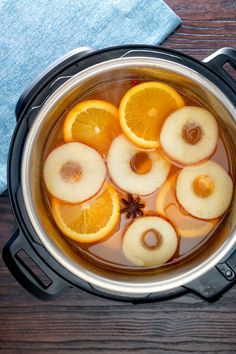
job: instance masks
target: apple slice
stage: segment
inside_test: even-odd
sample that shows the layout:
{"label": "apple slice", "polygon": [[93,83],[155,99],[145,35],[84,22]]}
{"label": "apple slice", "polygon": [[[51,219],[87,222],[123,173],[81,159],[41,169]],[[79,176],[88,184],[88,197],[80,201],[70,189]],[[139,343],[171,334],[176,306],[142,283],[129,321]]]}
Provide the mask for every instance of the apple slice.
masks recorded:
{"label": "apple slice", "polygon": [[163,149],[172,160],[184,165],[195,164],[209,158],[213,153],[216,147],[218,135],[218,126],[215,118],[208,110],[198,107],[190,106],[186,106],[175,111],[167,118],[162,128],[160,136],[160,142]]}
{"label": "apple slice", "polygon": [[119,188],[132,194],[147,195],[152,193],[159,188],[162,183],[164,183],[168,175],[170,168],[170,164],[156,151],[152,151],[140,149],[131,143],[123,136],[120,135],[114,139],[109,149],[107,162],[108,164],[108,170],[112,179]]}
{"label": "apple slice", "polygon": [[179,202],[187,212],[196,217],[203,219],[213,219],[222,215],[228,208],[232,199],[233,189],[233,183],[231,178],[220,165],[212,161],[209,161],[199,166],[184,168],[177,177],[176,192],[177,198]]}
{"label": "apple slice", "polygon": [[213,229],[216,225],[219,220],[218,219],[208,220],[204,220],[196,218],[191,215],[181,206],[177,200],[176,195],[176,185],[177,175],[175,174],[168,178],[168,180],[163,184],[158,192],[156,203],[156,209],[158,214],[171,221],[178,235],[185,238],[204,237],[208,235]]}
{"label": "apple slice", "polygon": [[92,148],[84,144],[77,142],[70,142],[62,145],[53,150],[46,158],[43,171],[44,179],[48,191],[55,197],[62,200],[73,203],[80,203],[90,198],[98,192],[104,182],[106,174],[106,169],[104,161],[98,152]]}
{"label": "apple slice", "polygon": [[175,254],[178,243],[178,239],[175,230],[171,224],[162,218],[155,216],[145,216],[134,221],[128,228],[124,235],[123,242],[123,251],[126,257],[134,264],[140,266],[150,267],[163,265]]}

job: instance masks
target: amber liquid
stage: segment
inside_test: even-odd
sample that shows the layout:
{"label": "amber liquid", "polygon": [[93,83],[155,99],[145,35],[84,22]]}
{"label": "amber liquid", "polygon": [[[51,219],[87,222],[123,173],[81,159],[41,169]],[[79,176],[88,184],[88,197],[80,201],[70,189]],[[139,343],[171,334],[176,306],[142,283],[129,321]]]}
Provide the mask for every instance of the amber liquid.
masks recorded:
{"label": "amber liquid", "polygon": [[[164,209],[166,216],[175,226],[175,221],[186,237],[179,237],[179,243],[178,248],[174,256],[164,265],[158,268],[161,270],[166,267],[170,267],[185,261],[190,257],[197,255],[204,247],[208,246],[212,239],[217,236],[218,231],[220,230],[227,216],[226,214],[217,219],[208,221],[194,218],[181,208],[176,199],[175,192],[175,185],[173,182],[165,198]],[[104,268],[108,268],[120,272],[147,271],[151,268],[137,266],[130,262],[124,255],[122,249],[122,239],[126,229],[132,221],[123,214],[121,214],[120,222],[114,233],[100,242],[87,244],[88,243],[76,243],[67,239],[70,246],[83,257]],[[125,92],[134,85],[146,80],[126,80],[119,82],[114,82],[98,87],[85,95],[75,103],[89,99],[101,99],[112,103],[118,107],[121,99]],[[216,149],[211,159],[221,165],[229,174],[233,178],[234,168],[230,153],[230,143],[226,131],[219,120],[219,135]],[[45,150],[44,159],[55,148],[64,143],[63,136],[63,125],[67,111],[63,116],[58,119],[58,122],[52,131]],[[159,189],[152,194],[141,198],[145,205],[144,211],[144,215],[158,215],[156,208],[156,201]],[[187,106],[199,106],[209,109],[217,117],[214,111],[189,92],[184,91],[178,87],[174,88],[182,95]],[[51,198],[42,181],[44,198],[53,219],[50,206]],[[168,179],[172,176],[177,175],[181,167],[171,161],[172,165]],[[120,198],[127,198],[127,192],[121,191],[111,180],[111,182],[119,194]],[[189,230],[198,230],[198,235],[199,236],[188,236]],[[103,156],[105,161],[107,156]],[[203,232],[199,232],[200,228]]]}

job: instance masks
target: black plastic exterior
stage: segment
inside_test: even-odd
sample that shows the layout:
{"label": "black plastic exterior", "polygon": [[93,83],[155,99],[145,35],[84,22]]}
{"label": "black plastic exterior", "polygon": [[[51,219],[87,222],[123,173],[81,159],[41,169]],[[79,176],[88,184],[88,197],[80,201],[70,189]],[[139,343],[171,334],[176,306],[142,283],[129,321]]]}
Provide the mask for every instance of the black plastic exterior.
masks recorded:
{"label": "black plastic exterior", "polygon": [[213,302],[217,300],[224,294],[231,289],[234,284],[236,284],[236,248],[233,249],[229,255],[226,256],[224,260],[222,259],[221,263],[218,264],[203,275],[195,280],[185,285],[184,288],[196,294],[205,300],[209,302]]}
{"label": "black plastic exterior", "polygon": [[[21,192],[21,178],[20,174],[21,158],[25,140],[31,124],[46,99],[61,85],[73,75],[88,67],[97,63],[124,56],[141,56],[162,58],[180,63],[199,72],[210,80],[222,90],[236,107],[236,87],[235,83],[224,70],[223,66],[226,61],[230,61],[232,66],[236,69],[236,50],[227,48],[215,53],[214,57],[205,64],[181,53],[171,50],[156,46],[138,45],[128,45],[95,51],[89,48],[75,50],[64,57],[52,66],[21,96],[16,107],[16,115],[18,123],[13,136],[9,152],[8,169],[8,189],[12,208],[19,226],[19,231],[15,233],[3,249],[3,258],[11,273],[25,289],[38,298],[45,300],[51,300],[72,286],[76,287],[101,297],[122,301],[127,301],[135,303],[139,303],[166,300],[189,292],[193,292],[209,302],[215,301],[233,286],[236,282],[236,250],[231,250],[231,253],[224,258],[221,263],[196,280],[182,287],[166,292],[149,294],[144,296],[124,295],[114,295],[96,288],[80,279],[59,264],[47,251],[41,243],[28,218]],[[43,286],[31,270],[27,268],[17,255],[20,250],[24,250],[51,280],[49,287]]]}
{"label": "black plastic exterior", "polygon": [[[68,67],[72,64],[77,60],[81,58],[85,55],[95,51],[91,48],[87,47],[81,47],[70,52],[65,55],[52,64],[32,83],[23,93],[20,97],[16,105],[15,114],[17,118],[21,116],[24,112],[24,110],[35,98],[48,84],[52,80],[53,80],[58,76],[61,71]],[[64,76],[64,80],[70,79],[70,76]],[[60,86],[62,83],[60,80]]]}
{"label": "black plastic exterior", "polygon": [[236,93],[236,82],[223,68],[224,64],[229,63],[235,71],[236,69],[236,50],[232,48],[223,48],[215,52],[211,57],[210,55],[210,60],[205,63],[205,65],[212,69],[223,79],[229,84]]}
{"label": "black plastic exterior", "polygon": [[[44,300],[49,300],[61,294],[71,286],[59,276],[57,275],[55,271],[48,267],[37,254],[34,249],[26,240],[21,232],[18,229],[15,233],[4,247],[3,250],[3,259],[5,263],[13,275],[22,286],[35,296]],[[18,254],[22,249],[37,265],[47,276],[50,280],[49,286],[44,286],[44,284],[34,273],[22,260]]]}

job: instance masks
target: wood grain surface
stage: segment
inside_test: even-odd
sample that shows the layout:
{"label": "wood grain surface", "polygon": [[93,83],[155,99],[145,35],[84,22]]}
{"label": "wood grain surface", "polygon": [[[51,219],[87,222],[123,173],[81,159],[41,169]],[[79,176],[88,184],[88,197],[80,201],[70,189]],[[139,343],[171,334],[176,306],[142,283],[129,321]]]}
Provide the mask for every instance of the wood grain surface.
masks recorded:
{"label": "wood grain surface", "polygon": [[[55,353],[110,353],[114,354],[127,353],[224,353],[236,353],[236,288],[234,288],[216,303],[208,304],[193,296],[185,296],[166,302],[141,305],[135,305],[104,300],[75,289],[71,290],[52,302],[42,302],[29,295],[12,277],[1,259],[0,264],[0,353],[8,354],[13,353],[42,353],[46,354]],[[221,47],[231,46],[236,48],[236,1],[210,0],[167,0],[167,2],[183,21],[182,25],[169,38],[163,45],[202,59]],[[8,195],[0,196],[0,249],[14,232],[16,226],[9,204]]]}

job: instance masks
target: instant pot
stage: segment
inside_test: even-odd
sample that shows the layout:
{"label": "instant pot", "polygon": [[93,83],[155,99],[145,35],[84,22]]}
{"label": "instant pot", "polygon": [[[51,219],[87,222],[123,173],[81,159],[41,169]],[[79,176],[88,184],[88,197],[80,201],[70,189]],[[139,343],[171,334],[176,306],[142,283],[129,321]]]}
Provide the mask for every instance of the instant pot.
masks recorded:
{"label": "instant pot", "polygon": [[[216,111],[231,138],[233,159],[236,154],[236,84],[232,77],[224,70],[224,64],[228,62],[236,70],[236,49],[224,48],[214,53],[202,62],[181,53],[157,46],[137,45],[129,45],[97,50],[86,48],[76,49],[52,65],[20,98],[16,107],[16,115],[17,123],[10,147],[8,165],[8,190],[13,211],[19,228],[3,248],[3,258],[11,273],[24,288],[38,298],[46,300],[52,299],[72,287],[77,287],[93,294],[106,298],[137,303],[163,300],[191,292],[210,302],[214,301],[231,288],[236,282],[236,207],[234,198],[226,222],[216,238],[195,257],[163,272],[140,275],[120,273],[103,269],[79,256],[79,252],[75,253],[58,231],[49,215],[43,199],[40,180],[43,150],[52,129],[58,119],[77,98],[99,86],[113,81],[140,78],[165,81],[173,85],[177,84],[196,95]],[[49,281],[43,282],[23,258],[22,251],[38,266]]]}

